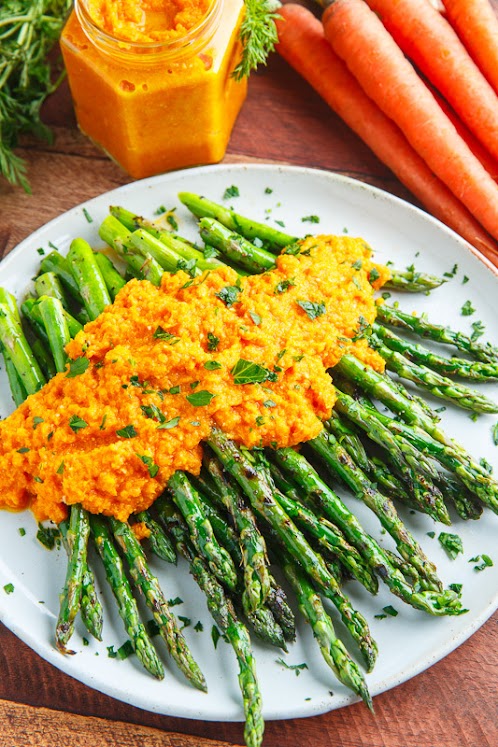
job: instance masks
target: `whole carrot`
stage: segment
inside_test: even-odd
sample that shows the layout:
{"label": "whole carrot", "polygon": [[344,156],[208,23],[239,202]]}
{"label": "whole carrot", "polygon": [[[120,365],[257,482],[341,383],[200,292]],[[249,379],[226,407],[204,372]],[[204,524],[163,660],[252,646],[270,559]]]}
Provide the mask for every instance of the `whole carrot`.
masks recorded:
{"label": "whole carrot", "polygon": [[408,140],[430,168],[449,188],[494,238],[498,240],[498,186],[458,134],[454,126],[440,108],[434,98],[376,15],[363,0],[332,0],[323,17],[325,35],[335,51],[343,59],[366,93],[375,100],[384,113],[396,122]]}
{"label": "whole carrot", "polygon": [[498,20],[495,12],[489,0],[443,0],[446,16],[476,63],[496,92],[498,92]]}
{"label": "whole carrot", "polygon": [[[493,156],[498,158],[498,97],[469,54],[451,26],[439,12],[425,0],[366,0],[367,4],[379,17],[400,48],[435,86],[469,128],[486,147]],[[495,57],[495,67],[498,62]]]}
{"label": "whole carrot", "polygon": [[298,73],[304,77],[326,102],[396,175],[430,212],[483,252],[492,255],[498,248],[495,243],[445,185],[432,173],[423,160],[414,150],[399,129],[364,92],[344,63],[334,52],[326,40],[322,24],[308,9],[295,4],[285,4],[279,11],[277,26],[279,41],[275,49]]}

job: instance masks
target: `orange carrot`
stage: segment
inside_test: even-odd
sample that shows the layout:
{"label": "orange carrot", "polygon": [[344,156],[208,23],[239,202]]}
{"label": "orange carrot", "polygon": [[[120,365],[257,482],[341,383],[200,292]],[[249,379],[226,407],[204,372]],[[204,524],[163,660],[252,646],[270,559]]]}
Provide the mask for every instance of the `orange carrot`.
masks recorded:
{"label": "orange carrot", "polygon": [[494,238],[498,240],[498,186],[461,138],[458,133],[378,18],[363,0],[333,0],[323,16],[325,35],[336,52],[345,62],[366,93],[375,100],[384,113],[396,122],[408,140],[430,168],[449,188]]}
{"label": "orange carrot", "polygon": [[496,255],[498,247],[469,212],[444,184],[431,171],[410,145],[400,130],[364,92],[341,59],[335,54],[325,39],[323,27],[311,12],[302,6],[287,3],[279,9],[280,18],[277,22],[279,41],[276,48],[280,54],[298,73],[302,75],[327,103],[396,175],[399,179],[431,213],[488,256]]}
{"label": "orange carrot", "polygon": [[449,103],[462,120],[494,157],[498,158],[498,97],[469,54],[448,21],[425,0],[365,0],[371,9],[377,14],[400,48],[435,86]]}
{"label": "orange carrot", "polygon": [[463,42],[470,54],[492,86],[498,93],[498,21],[495,11],[488,0],[443,0],[447,18]]}

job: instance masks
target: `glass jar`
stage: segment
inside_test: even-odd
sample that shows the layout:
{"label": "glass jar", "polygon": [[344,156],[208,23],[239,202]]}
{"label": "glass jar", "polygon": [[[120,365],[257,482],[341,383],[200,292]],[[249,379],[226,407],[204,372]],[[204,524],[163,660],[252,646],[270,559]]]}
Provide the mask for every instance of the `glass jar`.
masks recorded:
{"label": "glass jar", "polygon": [[76,0],[75,5],[62,33],[61,46],[78,123],[81,130],[135,179],[179,168],[217,162],[223,158],[234,123],[246,95],[247,80],[236,81],[231,74],[241,54],[238,34],[244,7],[242,0],[214,0],[202,20],[182,36],[163,42],[136,42],[119,39],[98,27],[90,15],[85,0]]}

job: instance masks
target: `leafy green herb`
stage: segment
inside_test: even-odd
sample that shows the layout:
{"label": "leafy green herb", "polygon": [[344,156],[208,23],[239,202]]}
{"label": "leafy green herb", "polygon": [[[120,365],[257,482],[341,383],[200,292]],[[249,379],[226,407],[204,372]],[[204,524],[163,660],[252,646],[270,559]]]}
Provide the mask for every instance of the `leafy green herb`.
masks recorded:
{"label": "leafy green herb", "polygon": [[212,400],[216,395],[213,394],[206,390],[202,390],[197,392],[187,395],[186,396],[187,401],[192,405],[196,407],[209,405]]}
{"label": "leafy green herb", "polygon": [[275,23],[275,19],[279,17],[270,1],[271,0],[245,0],[245,11],[239,33],[239,37],[242,47],[242,56],[232,74],[237,81],[247,76],[261,64],[266,64],[267,57],[273,51],[278,39]]}
{"label": "leafy green herb", "polygon": [[273,189],[272,189],[268,187],[266,187],[264,191],[265,194],[271,194],[273,193]]}
{"label": "leafy green herb", "polygon": [[244,359],[240,359],[232,369],[231,373],[234,379],[234,383],[238,385],[261,383],[268,380],[272,381],[276,379],[276,375],[264,367],[260,365]]}
{"label": "leafy green herb", "polygon": [[383,607],[383,611],[388,615],[392,617],[396,617],[398,615],[398,611],[392,606],[390,605],[386,605],[388,606]]}
{"label": "leafy green herb", "polygon": [[89,646],[89,641],[86,637],[82,637],[82,643],[84,647]]}
{"label": "leafy green herb", "polygon": [[107,418],[107,413],[103,415],[102,420],[99,426],[100,431],[101,430],[105,430],[105,426]]}
{"label": "leafy green herb", "polygon": [[136,437],[138,434],[135,428],[131,423],[123,428],[116,431],[116,435],[123,438],[130,439]]}
{"label": "leafy green herb", "polygon": [[125,660],[134,654],[134,649],[132,644],[130,640],[127,640],[119,647],[116,653],[119,660]]}
{"label": "leafy green herb", "polygon": [[165,422],[165,417],[161,410],[157,406],[153,404],[143,405],[140,407],[142,411],[147,418],[155,420],[158,422],[163,423]]}
{"label": "leafy green herb", "polygon": [[359,259],[352,264],[352,268],[358,271],[361,269],[362,269],[362,261],[363,260]]}
{"label": "leafy green herb", "polygon": [[497,423],[493,426],[492,430],[492,434],[493,442],[495,446],[498,446],[498,420]]}
{"label": "leafy green herb", "polygon": [[79,357],[69,362],[69,369],[66,375],[66,378],[72,378],[82,374],[86,371],[90,363],[88,358],[83,357]]}
{"label": "leafy green herb", "polygon": [[492,559],[486,554],[482,554],[474,557],[469,560],[469,562],[478,563],[474,567],[475,572],[482,572],[485,568],[494,566]]}
{"label": "leafy green herb", "polygon": [[147,466],[150,477],[153,478],[157,475],[159,470],[159,466],[153,462],[152,457],[145,455],[141,455],[137,453],[137,457]]}
{"label": "leafy green herb", "polygon": [[169,211],[166,217],[167,222],[171,227],[174,231],[178,231],[179,227],[178,223],[175,216],[174,217],[174,212],[177,208],[174,208],[170,211]]}
{"label": "leafy green herb", "polygon": [[169,420],[170,421],[165,422],[158,426],[159,431],[160,430],[168,430],[173,428],[177,426],[180,421],[180,416],[175,417]]}
{"label": "leafy green herb", "polygon": [[326,308],[324,303],[317,303],[311,302],[304,300],[298,300],[296,303],[303,309],[311,320],[313,320],[322,315],[326,313]]}
{"label": "leafy green herb", "polygon": [[164,205],[160,205],[154,212],[154,215],[159,216],[167,212],[167,210],[165,206]]}
{"label": "leafy green herb", "polygon": [[188,627],[191,625],[191,619],[185,616],[178,615],[178,619],[183,623],[181,629]]}
{"label": "leafy green herb", "polygon": [[62,475],[64,471],[65,466],[64,464],[64,460],[62,460],[57,470],[56,471],[57,474]]}
{"label": "leafy green herb", "polygon": [[0,26],[1,30],[0,55],[0,172],[11,184],[23,187],[26,192],[31,192],[26,173],[26,162],[14,152],[21,135],[31,133],[49,142],[52,137],[50,130],[40,119],[41,108],[47,96],[55,90],[62,79],[62,75],[54,78],[49,60],[49,52],[55,45],[72,4],[69,0],[45,0],[39,3],[28,0],[3,0],[0,4]]}
{"label": "leafy green herb", "polygon": [[236,185],[232,185],[225,190],[223,197],[224,201],[225,200],[241,196],[238,188]]}
{"label": "leafy green herb", "polygon": [[217,649],[217,647],[221,634],[218,628],[214,625],[213,624],[211,631],[211,635],[215,649]]}
{"label": "leafy green herb", "polygon": [[435,531],[430,531],[426,533],[430,538],[434,538],[435,536]]}
{"label": "leafy green herb", "polygon": [[160,326],[158,326],[153,334],[153,338],[168,341],[174,340],[178,341],[179,339],[178,337],[166,331]]}
{"label": "leafy green herb", "polygon": [[462,284],[467,284],[465,283],[469,282],[469,277],[465,275],[464,275],[462,280]]}
{"label": "leafy green herb", "polygon": [[229,308],[238,302],[241,291],[237,286],[226,286],[214,295],[224,302],[228,308]]}
{"label": "leafy green herb", "polygon": [[24,454],[30,452],[30,448],[28,447],[22,447],[18,449],[17,448],[17,453]]}
{"label": "leafy green herb", "polygon": [[178,385],[175,386],[171,387],[168,391],[169,394],[175,395],[181,392],[181,387]]}
{"label": "leafy green herb", "polygon": [[273,408],[277,406],[275,402],[273,400],[269,399],[264,402],[263,405],[268,408]]}
{"label": "leafy green herb", "polygon": [[463,553],[463,544],[461,539],[458,535],[444,532],[441,532],[438,537],[439,542],[443,547],[451,559],[455,559],[459,553]]}
{"label": "leafy green herb", "polygon": [[296,664],[287,664],[287,662],[281,658],[280,658],[275,661],[285,668],[289,670],[294,671],[296,677],[300,675],[303,670],[308,669],[308,665],[306,663]]}
{"label": "leafy green herb", "polygon": [[82,208],[84,209],[82,211],[88,223],[93,223],[93,219],[86,208]]}
{"label": "leafy green herb", "polygon": [[276,218],[275,223],[278,225],[283,228],[285,228],[285,223],[281,220],[277,220]]}
{"label": "leafy green herb", "polygon": [[217,350],[220,340],[217,336],[210,332],[209,331],[207,335],[208,343],[208,350],[209,352],[213,352]]}
{"label": "leafy green herb", "polygon": [[193,629],[197,632],[203,632],[203,625],[201,621],[198,621],[194,627]]}
{"label": "leafy green herb", "polygon": [[76,433],[80,430],[84,429],[88,426],[87,422],[78,416],[74,415],[69,418],[69,425],[72,430]]}
{"label": "leafy green herb", "polygon": [[368,278],[370,283],[372,284],[379,279],[380,275],[380,274],[377,269],[377,268],[374,267],[370,270]]}
{"label": "leafy green herb", "polygon": [[33,421],[33,430],[36,430],[37,426],[45,421],[44,420],[44,419],[38,416],[34,416]]}
{"label": "leafy green herb", "polygon": [[168,605],[171,607],[173,607],[183,603],[183,599],[179,597],[174,597],[176,598],[170,599],[168,601]]}
{"label": "leafy green herb", "polygon": [[462,305],[461,310],[461,314],[464,316],[468,316],[472,315],[475,311],[475,309],[472,305],[470,300],[468,300]]}
{"label": "leafy green herb", "polygon": [[39,248],[38,247],[37,252],[39,255],[44,256],[45,254],[45,250],[43,248]]}
{"label": "leafy green herb", "polygon": [[464,586],[460,583],[451,583],[450,585],[449,583],[449,588],[457,594],[459,595],[460,594],[463,587]]}
{"label": "leafy green herb", "polygon": [[207,370],[218,370],[222,368],[222,366],[218,361],[212,360],[210,361],[206,361],[204,364],[204,368]]}
{"label": "leafy green herb", "polygon": [[315,215],[308,215],[310,216],[305,216],[301,218],[302,223],[303,222],[308,222],[312,223],[317,224],[321,221],[320,220],[319,216]]}
{"label": "leafy green herb", "polygon": [[458,264],[455,264],[450,272],[447,272],[443,273],[444,277],[451,278],[453,278],[456,274],[458,270]]}
{"label": "leafy green herb", "polygon": [[114,659],[118,657],[118,654],[113,645],[111,645],[107,647],[108,656],[109,658]]}
{"label": "leafy green herb", "polygon": [[359,320],[359,324],[357,332],[352,339],[353,343],[365,337],[368,333],[371,327],[366,319],[360,314]]}
{"label": "leafy green herb", "polygon": [[24,527],[20,527],[18,531],[19,531],[20,536],[24,537],[26,535],[26,531]]}
{"label": "leafy green herb", "polygon": [[261,323],[262,319],[260,315],[255,312],[250,311],[249,314],[251,318],[255,325],[259,326]]}
{"label": "leafy green herb", "polygon": [[289,288],[293,286],[295,286],[295,281],[291,279],[285,279],[281,281],[275,286],[274,293],[276,294],[280,294],[284,292]]}
{"label": "leafy green herb", "polygon": [[480,321],[476,321],[472,323],[472,329],[471,340],[475,342],[478,339],[484,334],[485,329],[485,325]]}
{"label": "leafy green herb", "polygon": [[55,527],[45,526],[42,523],[38,524],[38,529],[36,537],[47,549],[52,550],[55,546],[60,540],[60,534],[59,529]]}
{"label": "leafy green herb", "polygon": [[11,594],[14,592],[15,588],[13,584],[11,583],[5,584],[3,588],[6,594]]}

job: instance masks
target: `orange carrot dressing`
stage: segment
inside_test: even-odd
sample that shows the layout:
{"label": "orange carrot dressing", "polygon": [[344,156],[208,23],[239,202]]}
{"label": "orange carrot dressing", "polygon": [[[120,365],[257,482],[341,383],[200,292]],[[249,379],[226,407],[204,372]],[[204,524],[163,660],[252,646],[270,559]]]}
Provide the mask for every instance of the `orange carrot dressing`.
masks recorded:
{"label": "orange carrot dressing", "polygon": [[[145,281],[132,280],[118,295],[117,300],[67,346],[70,357],[78,360],[76,368],[57,375],[39,392],[31,396],[0,425],[0,469],[2,473],[2,504],[14,510],[30,506],[38,519],[62,520],[70,504],[81,503],[91,512],[111,514],[125,521],[129,514],[149,507],[162,491],[175,469],[198,473],[201,462],[201,443],[215,424],[240,444],[292,446],[317,436],[335,403],[335,393],[327,369],[335,365],[344,353],[351,350],[364,361],[381,371],[383,360],[367,346],[365,339],[352,340],[376,317],[373,290],[368,278],[373,267],[370,248],[360,239],[345,237],[310,237],[302,242],[300,255],[281,255],[274,271],[242,279],[228,267],[192,279],[183,272],[164,276],[160,289]],[[376,266],[378,277],[373,284],[378,287],[389,277],[388,269]]]}

